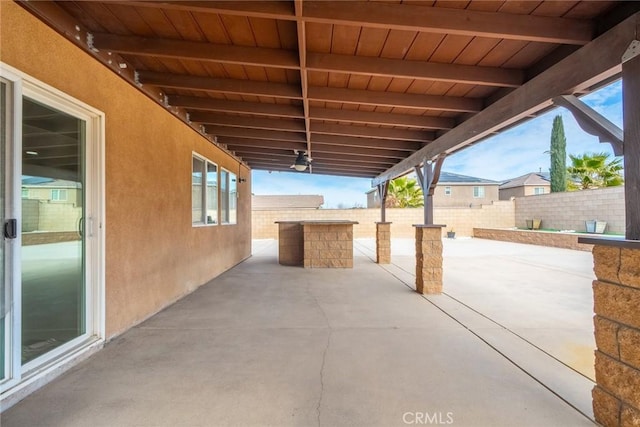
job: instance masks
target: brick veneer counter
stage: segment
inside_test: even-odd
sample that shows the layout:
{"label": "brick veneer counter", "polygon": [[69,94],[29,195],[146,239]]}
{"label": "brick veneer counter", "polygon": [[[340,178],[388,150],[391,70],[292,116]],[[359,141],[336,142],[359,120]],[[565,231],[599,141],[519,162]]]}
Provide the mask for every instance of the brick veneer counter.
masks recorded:
{"label": "brick veneer counter", "polygon": [[359,222],[344,220],[318,220],[316,221],[277,221],[279,228],[279,263],[283,265],[302,265],[306,268],[353,268],[353,225]]}
{"label": "brick veneer counter", "polygon": [[359,223],[355,221],[329,220],[327,221],[302,221],[304,245],[304,268],[353,268],[353,225]]}

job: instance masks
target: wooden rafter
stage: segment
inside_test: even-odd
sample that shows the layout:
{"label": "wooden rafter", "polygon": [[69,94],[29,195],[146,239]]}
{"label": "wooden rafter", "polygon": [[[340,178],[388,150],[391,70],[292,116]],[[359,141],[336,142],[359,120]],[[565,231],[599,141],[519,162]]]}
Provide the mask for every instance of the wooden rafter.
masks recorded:
{"label": "wooden rafter", "polygon": [[440,96],[404,93],[384,92],[339,88],[309,86],[308,95],[309,99],[318,101],[348,103],[354,104],[380,106],[427,109],[436,109],[444,111],[463,112],[479,112],[482,108],[482,100],[480,99],[449,96]]}
{"label": "wooden rafter", "polygon": [[148,71],[138,71],[138,78],[140,84],[150,84],[165,88],[185,89],[199,91],[245,95],[260,96],[266,96],[280,98],[301,99],[300,88],[296,86],[287,84],[267,82],[262,82],[234,79],[224,79],[198,76],[173,74]]}
{"label": "wooden rafter", "polygon": [[193,11],[203,13],[223,14],[284,20],[290,20],[389,29],[473,36],[491,37],[505,39],[584,45],[591,40],[595,27],[591,21],[585,20],[455,9],[443,7],[429,7],[418,5],[347,1],[305,1],[302,15],[296,14],[289,2],[227,2],[223,1],[147,2],[136,1],[130,2],[121,1],[121,4],[143,7],[155,7]]}
{"label": "wooden rafter", "polygon": [[226,45],[203,42],[196,42],[145,37],[124,36],[112,34],[96,33],[93,37],[93,44],[95,48],[123,54],[164,58],[185,59],[245,65],[262,66],[277,68],[295,69],[299,68],[298,58],[295,52],[281,49]]}
{"label": "wooden rafter", "polygon": [[237,127],[243,128],[262,129],[279,130],[293,132],[305,132],[305,126],[303,121],[299,120],[281,119],[235,116],[224,114],[205,112],[194,112],[190,114],[191,120],[197,122],[207,125],[215,125]]}
{"label": "wooden rafter", "polygon": [[293,142],[306,142],[306,139],[303,133],[297,132],[256,129],[243,128],[227,126],[219,126],[214,125],[210,126],[205,126],[206,133],[216,136],[223,136],[260,139],[288,141]]}
{"label": "wooden rafter", "polygon": [[394,59],[332,54],[310,53],[307,56],[307,68],[314,71],[337,72],[364,75],[439,81],[505,87],[516,87],[522,85],[524,78],[524,74],[521,70],[452,64],[444,64],[422,61],[410,61],[399,59]]}
{"label": "wooden rafter", "polygon": [[373,124],[398,126],[423,129],[450,129],[454,127],[455,123],[453,119],[441,117],[420,116],[414,115],[360,111],[311,107],[310,112],[311,119],[341,121],[362,124]]}
{"label": "wooden rafter", "polygon": [[[303,10],[303,0],[294,0],[294,7],[296,18],[296,25],[298,49],[300,72],[300,80],[303,104],[306,141],[307,146],[306,149],[308,155],[311,156],[311,139],[308,90],[309,88],[308,82],[307,65],[306,31],[305,22],[299,18],[302,16]],[[310,173],[313,168],[309,168]]]}
{"label": "wooden rafter", "polygon": [[171,106],[183,107],[192,110],[214,111],[278,117],[289,118],[304,118],[304,114],[303,109],[295,105],[281,104],[273,104],[253,102],[249,102],[233,101],[191,96],[181,96],[173,95],[167,97],[167,103]]}
{"label": "wooden rafter", "polygon": [[[321,134],[340,135],[362,137],[403,141],[410,141],[427,142],[432,141],[435,137],[433,133],[419,130],[412,130],[355,126],[327,123],[311,122],[311,132],[314,134]],[[317,139],[316,137],[312,136],[312,140]]]}
{"label": "wooden rafter", "polygon": [[389,140],[338,135],[314,134],[312,137],[313,146],[322,145],[359,147],[377,149],[390,149],[408,151],[412,152],[418,150],[423,146],[421,143],[413,141],[405,141]]}

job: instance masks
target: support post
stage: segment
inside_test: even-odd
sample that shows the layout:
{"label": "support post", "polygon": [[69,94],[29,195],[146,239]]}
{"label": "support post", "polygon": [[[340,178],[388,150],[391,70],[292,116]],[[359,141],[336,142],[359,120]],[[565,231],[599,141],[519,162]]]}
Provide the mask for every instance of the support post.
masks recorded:
{"label": "support post", "polygon": [[386,201],[389,183],[389,181],[385,181],[385,182],[377,185],[377,189],[380,200],[381,206],[380,205],[381,211],[381,222],[385,222],[386,220]]}
{"label": "support post", "polygon": [[624,56],[622,65],[623,91],[624,164],[625,178],[625,190],[626,240],[640,240],[640,95],[640,41],[634,40]]}
{"label": "support post", "polygon": [[441,294],[443,286],[443,262],[442,253],[443,249],[442,236],[442,229],[445,225],[414,225],[416,232],[416,282],[415,280],[416,291],[421,294]]}
{"label": "support post", "polygon": [[442,152],[434,162],[428,161],[426,158],[423,163],[423,171],[417,166],[414,168],[420,185],[423,192],[424,200],[424,225],[432,225],[434,221],[433,210],[433,197],[436,185],[438,183],[441,170],[446,154]]}

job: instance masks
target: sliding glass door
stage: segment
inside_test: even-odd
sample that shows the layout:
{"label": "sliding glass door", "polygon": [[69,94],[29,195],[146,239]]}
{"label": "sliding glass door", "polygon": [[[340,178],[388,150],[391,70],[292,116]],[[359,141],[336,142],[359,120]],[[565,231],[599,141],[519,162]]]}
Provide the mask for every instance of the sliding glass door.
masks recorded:
{"label": "sliding glass door", "polygon": [[3,239],[0,248],[0,373],[0,391],[5,392],[26,380],[31,381],[46,373],[44,367],[51,368],[72,358],[78,352],[88,348],[104,337],[104,281],[102,206],[102,149],[104,117],[101,113],[17,71],[0,68],[1,75],[0,84],[0,222],[3,226]]}
{"label": "sliding glass door", "polygon": [[86,296],[84,211],[85,189],[85,160],[86,123],[82,120],[25,96],[23,100],[22,129],[23,142],[22,153],[21,201],[22,206],[21,286],[22,292],[22,364],[27,363],[61,345],[86,333]]}

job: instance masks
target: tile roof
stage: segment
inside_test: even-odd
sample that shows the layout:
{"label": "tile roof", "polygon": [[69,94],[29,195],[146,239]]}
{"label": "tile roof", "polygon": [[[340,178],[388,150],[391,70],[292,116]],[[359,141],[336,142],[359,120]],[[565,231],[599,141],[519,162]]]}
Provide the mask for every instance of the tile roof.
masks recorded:
{"label": "tile roof", "polygon": [[515,187],[537,185],[550,185],[550,181],[549,174],[545,172],[546,173],[531,173],[518,177],[506,181],[500,185],[500,189],[514,188]]}

